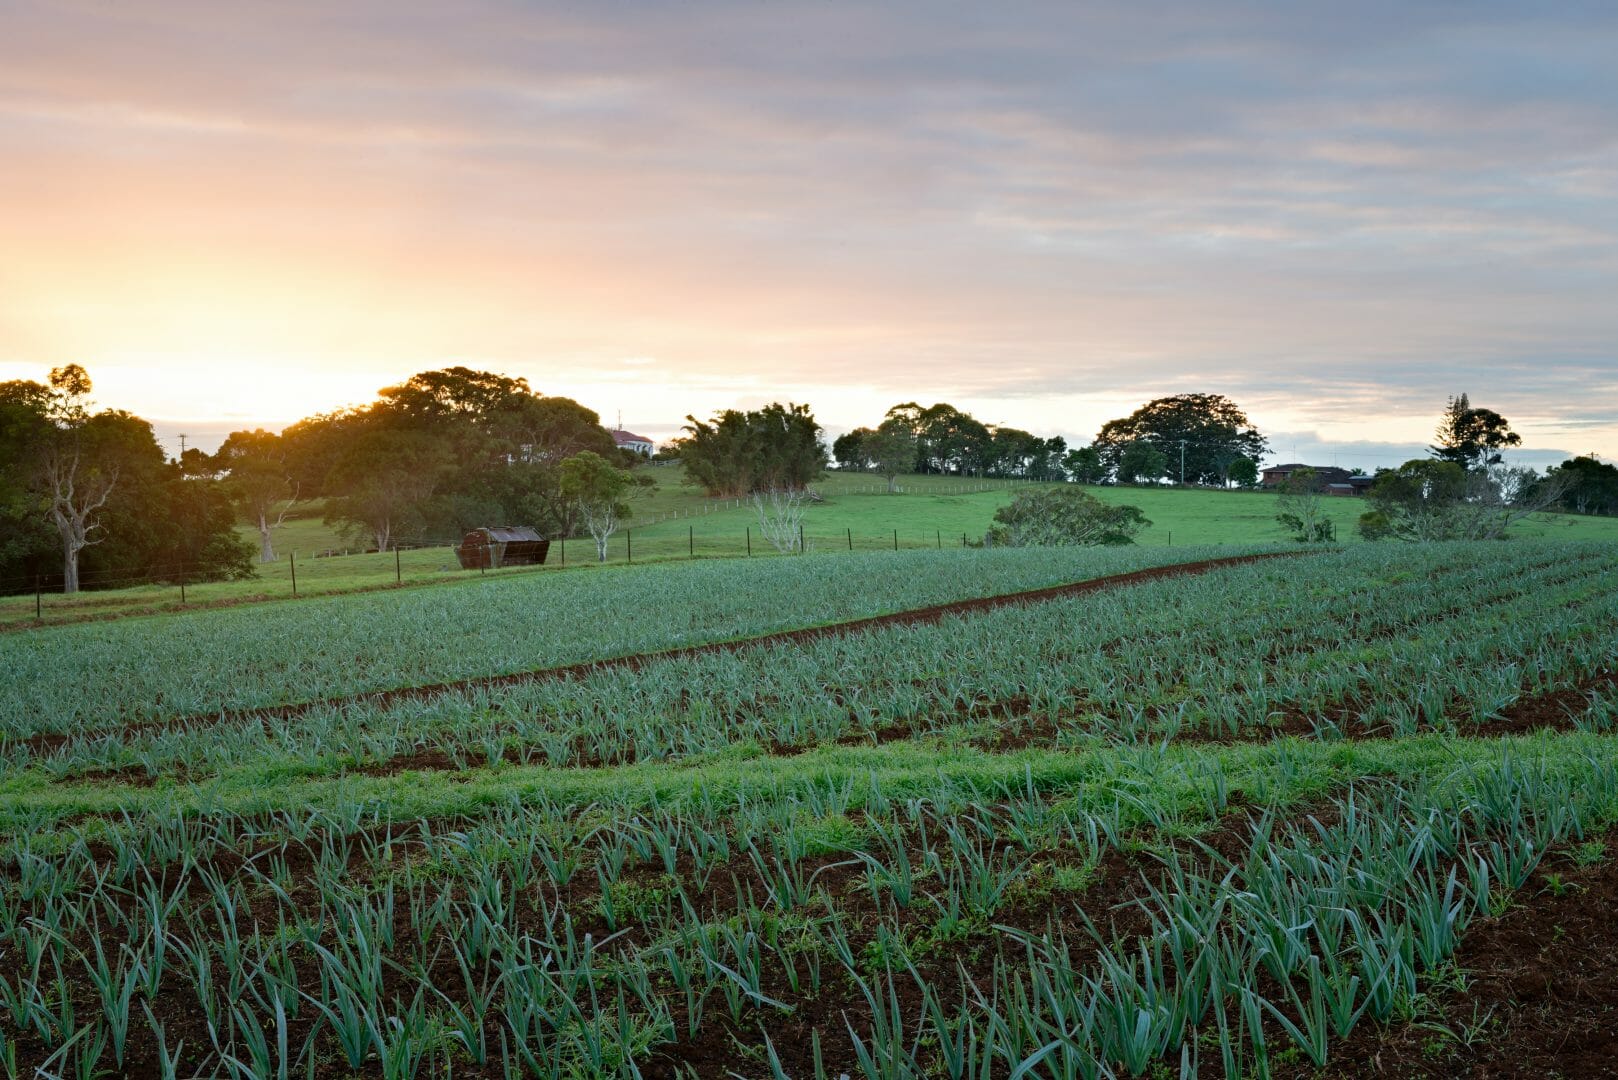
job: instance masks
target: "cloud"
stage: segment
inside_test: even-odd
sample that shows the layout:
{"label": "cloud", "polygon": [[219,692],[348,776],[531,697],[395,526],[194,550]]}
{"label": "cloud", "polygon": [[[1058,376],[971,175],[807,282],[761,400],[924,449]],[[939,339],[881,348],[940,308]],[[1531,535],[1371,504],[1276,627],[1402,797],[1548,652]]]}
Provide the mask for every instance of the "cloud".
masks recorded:
{"label": "cloud", "polygon": [[[1618,455],[1618,424],[1608,408],[1618,364],[1618,10],[1609,5],[1231,3],[964,5],[466,3],[218,4],[181,0],[114,6],[79,0],[10,10],[0,54],[0,354],[42,367],[72,358],[131,372],[130,386],[161,389],[163,414],[219,400],[163,378],[220,356],[264,383],[281,370],[352,370],[379,381],[465,355],[560,382],[580,363],[614,370],[602,383],[685,384],[715,395],[699,413],[783,386],[854,408],[850,382],[881,395],[1002,403],[1061,430],[1086,430],[1114,397],[1221,388],[1288,429],[1350,427],[1367,414],[1420,440],[1445,396],[1465,388],[1557,446],[1571,431]],[[662,379],[623,359],[657,356]]]}

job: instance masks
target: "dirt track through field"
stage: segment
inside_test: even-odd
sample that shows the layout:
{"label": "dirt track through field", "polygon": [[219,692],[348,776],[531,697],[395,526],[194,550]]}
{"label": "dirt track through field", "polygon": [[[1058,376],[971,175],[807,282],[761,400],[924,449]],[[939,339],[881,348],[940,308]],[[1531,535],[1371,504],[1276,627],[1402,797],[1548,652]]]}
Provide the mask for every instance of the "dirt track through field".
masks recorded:
{"label": "dirt track through field", "polygon": [[1020,592],[958,601],[848,621],[654,652],[626,655],[579,663],[420,686],[398,688],[245,710],[208,712],[65,735],[58,733],[41,733],[20,741],[36,750],[47,751],[84,735],[203,727],[232,721],[293,719],[318,709],[364,704],[385,706],[467,690],[492,689],[585,675],[595,671],[622,667],[634,670],[651,663],[776,644],[799,643],[886,627],[931,624],[953,615],[971,614],[1005,607],[1063,599],[1173,577],[1188,576],[1269,559],[1297,557],[1305,552],[1272,552],[1173,564]]}

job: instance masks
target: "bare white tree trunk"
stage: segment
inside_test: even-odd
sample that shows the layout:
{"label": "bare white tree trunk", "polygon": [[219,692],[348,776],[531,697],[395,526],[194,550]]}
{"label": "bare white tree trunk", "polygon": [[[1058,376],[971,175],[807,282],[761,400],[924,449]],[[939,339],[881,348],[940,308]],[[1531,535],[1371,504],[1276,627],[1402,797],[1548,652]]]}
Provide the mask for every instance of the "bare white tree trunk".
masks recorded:
{"label": "bare white tree trunk", "polygon": [[752,493],[750,500],[759,517],[761,533],[779,552],[788,553],[799,550],[802,542],[802,521],[808,493],[802,488],[772,489],[768,491]]}
{"label": "bare white tree trunk", "polygon": [[84,548],[100,541],[91,535],[101,527],[92,517],[106,502],[117,482],[118,470],[94,471],[79,484],[80,452],[75,436],[71,449],[60,447],[46,458],[45,470],[50,496],[49,515],[62,540],[64,592],[71,594],[80,590],[79,557]]}
{"label": "bare white tree trunk", "polygon": [[268,521],[266,515],[260,512],[257,524],[261,539],[261,546],[260,559],[261,563],[273,562],[275,557],[272,541],[272,526]]}
{"label": "bare white tree trunk", "polygon": [[614,503],[589,504],[580,499],[578,503],[579,511],[587,530],[595,542],[598,554],[598,562],[605,562],[609,539],[615,532],[619,524],[618,508]]}
{"label": "bare white tree trunk", "polygon": [[298,502],[298,490],[295,486],[291,499],[283,506],[271,521],[271,504],[260,503],[257,508],[257,526],[261,540],[260,563],[270,563],[276,559],[272,541],[272,530],[282,527],[287,514]]}
{"label": "bare white tree trunk", "polygon": [[75,541],[64,534],[64,567],[63,571],[64,593],[69,594],[76,594],[80,589],[78,555],[84,545]]}

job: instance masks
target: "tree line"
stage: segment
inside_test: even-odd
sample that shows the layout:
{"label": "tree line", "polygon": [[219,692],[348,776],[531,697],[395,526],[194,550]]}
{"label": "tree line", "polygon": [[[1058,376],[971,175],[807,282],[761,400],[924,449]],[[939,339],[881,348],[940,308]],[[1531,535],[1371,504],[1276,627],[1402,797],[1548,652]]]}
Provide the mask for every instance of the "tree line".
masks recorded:
{"label": "tree line", "polygon": [[[606,541],[630,513],[633,493],[652,482],[632,469],[643,459],[618,448],[596,412],[569,398],[541,394],[523,379],[459,366],[424,372],[380,390],[374,402],[305,418],[279,432],[234,431],[213,455],[194,448],[169,461],[145,420],[118,409],[91,410],[89,373],[76,364],[52,370],[47,381],[0,382],[0,586],[18,592],[37,582],[72,592],[85,583],[249,577],[256,563],[275,559],[274,535],[290,511],[319,499],[326,522],[370,549],[451,541],[482,525],[522,522],[556,538],[589,533],[604,559]],[[1151,400],[1127,416],[1106,422],[1087,447],[980,420],[946,403],[893,405],[875,427],[859,427],[828,444],[808,405],[773,403],[755,410],[722,410],[706,421],[688,416],[684,434],[658,456],[682,461],[686,481],[715,496],[751,496],[765,536],[785,550],[797,542],[804,500],[830,464],[895,479],[917,473],[1101,484],[1178,482],[1225,487],[1254,486],[1268,443],[1236,403],[1219,394],[1186,393]],[[1434,507],[1491,503],[1510,510],[1554,506],[1581,513],[1618,513],[1618,469],[1592,456],[1575,457],[1541,476],[1501,465],[1501,450],[1521,443],[1500,414],[1473,407],[1464,394],[1449,400],[1430,458],[1378,473],[1362,532],[1369,537],[1442,533]],[[1285,513],[1298,518],[1298,498],[1319,494],[1306,474],[1293,484]],[[1323,540],[1323,516],[1310,511],[1288,526]],[[1034,536],[1038,531],[1027,516],[1005,521],[1004,537]],[[256,544],[239,538],[237,520],[250,524]]]}
{"label": "tree line", "polygon": [[252,573],[251,547],[235,533],[236,512],[229,493],[218,483],[189,483],[179,463],[168,460],[147,421],[119,409],[90,410],[91,379],[81,366],[72,364],[52,370],[46,382],[15,380],[0,383],[0,586],[9,592],[31,591],[38,585],[74,592],[84,583],[123,584],[133,581],[236,577]]}
{"label": "tree line", "polygon": [[1070,448],[1061,436],[1044,438],[1016,428],[988,425],[944,402],[924,408],[914,401],[892,406],[876,428],[860,427],[835,440],[831,448],[840,468],[872,472],[884,476],[892,487],[899,474],[926,473],[1085,483],[1155,483],[1167,478],[1188,484],[1249,485],[1258,482],[1257,464],[1269,445],[1236,403],[1219,394],[1189,393],[1154,399],[1125,417],[1106,422],[1089,446]]}
{"label": "tree line", "polygon": [[[1377,471],[1366,493],[1369,508],[1359,516],[1355,529],[1363,539],[1414,541],[1501,539],[1513,524],[1549,509],[1596,512],[1613,504],[1601,498],[1618,480],[1618,470],[1592,457],[1577,457],[1538,474],[1534,469],[1507,465],[1502,451],[1522,444],[1504,416],[1492,410],[1473,406],[1465,393],[1450,398],[1440,418],[1428,456]],[[1276,519],[1294,539],[1309,544],[1335,541],[1335,526],[1323,503],[1324,479],[1314,469],[1297,469],[1282,483]]]}
{"label": "tree line", "polygon": [[[627,469],[636,456],[620,451],[595,412],[570,399],[536,394],[523,379],[458,367],[425,372],[383,389],[372,403],[306,418],[279,432],[233,431],[213,455],[189,448],[177,461],[167,460],[147,421],[117,409],[90,411],[90,376],[76,364],[53,370],[47,382],[15,381],[0,384],[0,579],[13,591],[33,587],[32,580],[73,593],[85,582],[173,579],[214,580],[252,575],[255,562],[275,559],[274,534],[292,508],[321,499],[326,522],[372,549],[451,539],[482,525],[520,521],[562,537],[611,516],[636,482]],[[257,532],[257,545],[241,540],[234,526],[242,518]]]}

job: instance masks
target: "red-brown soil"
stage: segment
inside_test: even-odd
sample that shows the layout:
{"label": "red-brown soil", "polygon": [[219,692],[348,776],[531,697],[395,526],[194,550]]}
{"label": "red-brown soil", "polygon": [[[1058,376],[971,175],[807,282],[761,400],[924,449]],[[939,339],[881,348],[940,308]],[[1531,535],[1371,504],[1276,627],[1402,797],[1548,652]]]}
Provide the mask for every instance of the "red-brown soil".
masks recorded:
{"label": "red-brown soil", "polygon": [[[1460,738],[1493,738],[1544,731],[1563,732],[1575,730],[1592,697],[1618,688],[1618,673],[1602,672],[1586,678],[1570,688],[1521,698],[1494,718],[1460,727]],[[1055,746],[1065,715],[1030,714],[1027,699],[1017,698],[1006,701],[982,703],[952,718],[962,722],[985,717],[1007,721],[991,735],[972,738],[971,744],[996,753]],[[356,765],[341,772],[382,778],[408,772],[457,772],[490,764],[486,748],[479,746],[421,748],[386,759]],[[1301,712],[1291,712],[1273,724],[1255,726],[1217,736],[1191,729],[1175,733],[1173,741],[1196,745],[1236,745],[1289,736],[1308,739],[1316,737],[1315,723]],[[906,722],[875,730],[854,730],[836,740],[839,745],[876,745],[928,735],[929,731]],[[1398,734],[1389,726],[1356,727],[1354,705],[1331,706],[1326,714],[1341,727],[1347,741],[1395,738]],[[98,769],[66,778],[73,782],[115,782],[137,787],[151,787],[157,779],[137,765],[114,769]],[[766,749],[775,757],[797,756],[815,748],[815,744],[774,743]],[[607,762],[580,753],[578,767],[599,767],[634,763],[633,753]],[[525,762],[524,747],[507,746],[501,751],[500,762],[517,766]],[[1163,735],[1148,732],[1144,737],[1157,740]]]}
{"label": "red-brown soil", "polygon": [[[758,1075],[759,1019],[763,1019],[790,1076],[812,1075],[810,1032],[818,1030],[828,1066],[851,1069],[855,1064],[844,1015],[862,1032],[869,1016],[861,993],[827,960],[821,994],[794,993],[778,969],[772,969],[765,992],[795,1006],[792,1015],[754,1013],[742,1027],[734,1026],[720,1001],[710,1001],[695,1038],[687,1036],[683,1007],[674,1001],[678,1041],[654,1049],[641,1064],[645,1077],[703,1076]],[[1145,847],[1162,839],[1145,832],[1134,837],[1142,846],[1107,850],[1083,892],[1015,896],[965,934],[915,958],[924,978],[953,987],[958,963],[980,980],[987,980],[996,955],[1005,953],[1004,935],[989,922],[1018,927],[1036,935],[1059,926],[1078,951],[1087,940],[1086,915],[1111,939],[1129,939],[1149,929],[1145,915],[1133,902],[1146,896],[1146,883],[1160,881],[1163,866]],[[722,919],[740,910],[749,894],[762,898],[766,886],[747,857],[740,854],[696,880],[688,855],[682,854],[673,879],[663,876],[660,866],[642,864],[626,873],[625,882],[675,884],[708,919]],[[864,886],[864,870],[845,852],[822,855],[808,864],[811,870],[826,867],[816,881],[844,920],[857,952],[873,940],[879,902]],[[319,854],[316,846],[290,841],[236,851],[216,849],[206,861],[237,873],[248,857],[264,869],[272,857],[285,862],[294,902],[314,908],[322,902],[306,879]],[[177,977],[151,1003],[173,1046],[185,1039],[188,1065],[201,1065],[210,1040],[193,992]],[[587,869],[558,891],[558,899],[575,921],[576,932],[604,940],[614,934],[599,911],[600,886]],[[1200,842],[1228,858],[1246,850],[1255,810],[1237,800]],[[131,1024],[128,1058],[118,1076],[157,1075],[156,1043],[145,1023]],[[93,985],[78,965],[69,965],[67,987],[87,1017],[99,1009]],[[390,836],[402,856],[408,852],[418,825],[395,824],[367,830],[376,841]],[[924,934],[934,917],[930,906],[919,900],[898,918],[905,931]],[[32,1031],[13,1034],[23,1063],[39,1063],[50,1051]],[[900,976],[892,981],[906,1016],[914,1017],[922,1002],[914,981]],[[274,905],[249,893],[239,918],[274,922]],[[347,849],[350,878],[362,881],[374,872],[358,845],[342,842]],[[434,984],[453,998],[459,996],[460,972],[445,958]],[[1062,848],[1035,853],[1037,860],[1055,865],[1078,866],[1077,852]],[[289,1022],[291,1046],[301,1046],[314,1020],[309,1010]],[[188,873],[178,863],[160,868],[156,879],[167,892]],[[410,906],[401,903],[395,915],[395,934],[403,941],[412,933]],[[620,930],[623,944],[645,947],[644,932],[632,917]],[[458,1061],[456,1075],[493,1077],[501,1075],[497,1062],[481,1069]],[[328,1048],[328,1064],[316,1070],[316,1076],[352,1075]],[[1171,844],[1196,862],[1208,858],[1199,845],[1179,839]],[[1311,811],[1330,822],[1332,806],[1290,811],[1286,820],[1302,822]],[[297,976],[301,985],[318,985],[315,967],[299,960]],[[185,891],[189,901],[206,899],[199,882]],[[77,945],[89,949],[85,930],[73,933]],[[358,1073],[367,1078],[380,1075],[374,1064]]]}
{"label": "red-brown soil", "polygon": [[1469,981],[1464,989],[1449,988],[1430,995],[1430,1012],[1410,1023],[1381,1029],[1366,1025],[1332,1048],[1326,1069],[1277,1070],[1275,1076],[1289,1080],[1365,1077],[1495,1080],[1579,1080],[1618,1077],[1618,828],[1605,834],[1602,859],[1582,867],[1572,858],[1579,845],[1568,845],[1548,857],[1503,915],[1473,922],[1453,960]]}
{"label": "red-brown soil", "polygon": [[[1162,884],[1165,865],[1147,850],[1108,848],[1094,869],[1090,884],[1080,893],[1053,892],[1014,897],[967,932],[910,957],[918,975],[933,985],[953,988],[960,969],[981,985],[990,984],[995,962],[1017,954],[1002,928],[1014,927],[1035,936],[1063,934],[1075,964],[1100,951],[1087,926],[1093,924],[1108,941],[1128,941],[1149,932],[1151,922],[1137,902],[1147,898],[1150,886]],[[814,1076],[812,1038],[818,1034],[827,1071],[858,1074],[848,1024],[867,1038],[871,1011],[862,994],[845,979],[828,980],[817,995],[796,994],[779,974],[765,991],[793,1005],[793,1013],[768,1017],[767,1033],[788,1076]],[[768,1075],[761,1067],[763,1040],[758,1027],[736,1028],[722,1008],[710,1008],[695,1039],[685,1035],[659,1048],[641,1070],[648,1080],[676,1080],[689,1076]],[[856,954],[875,940],[878,904],[863,887],[863,871],[858,865],[838,867],[821,880],[847,926]],[[1212,861],[1205,848],[1224,858],[1235,858],[1249,846],[1258,811],[1235,800],[1225,816],[1195,842],[1180,840],[1167,843],[1196,865]],[[916,980],[897,971],[890,984],[906,1019],[919,1016],[924,1000]],[[703,906],[717,917],[735,909],[739,899],[731,879],[720,885],[720,873],[703,894]],[[902,913],[889,912],[904,930],[924,936],[933,912],[921,901]],[[1312,815],[1328,825],[1335,820],[1336,806],[1324,804],[1290,812],[1284,820],[1299,824]],[[1037,861],[1055,866],[1079,866],[1072,850],[1038,852]],[[847,854],[824,857],[828,865],[848,860]]]}
{"label": "red-brown soil", "polygon": [[1589,709],[1592,698],[1618,691],[1618,672],[1604,671],[1583,680],[1574,686],[1563,690],[1520,698],[1501,712],[1498,718],[1484,722],[1487,730],[1514,733],[1549,728],[1564,730],[1571,727],[1575,718]]}

